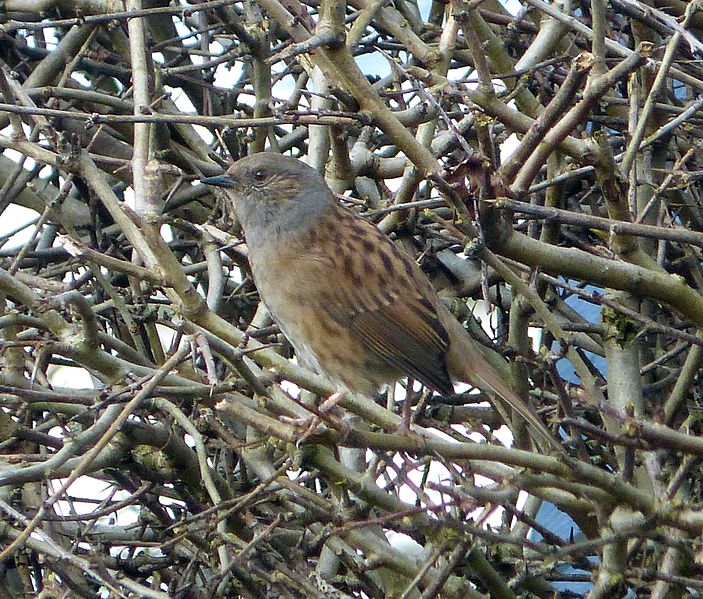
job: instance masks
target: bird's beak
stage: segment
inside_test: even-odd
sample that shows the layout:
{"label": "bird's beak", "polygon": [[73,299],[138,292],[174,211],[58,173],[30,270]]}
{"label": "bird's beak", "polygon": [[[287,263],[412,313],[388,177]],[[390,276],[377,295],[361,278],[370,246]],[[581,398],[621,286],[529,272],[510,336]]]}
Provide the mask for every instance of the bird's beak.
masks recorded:
{"label": "bird's beak", "polygon": [[200,179],[201,183],[208,185],[226,188],[233,188],[235,184],[234,180],[230,176],[226,174],[216,176],[204,178]]}

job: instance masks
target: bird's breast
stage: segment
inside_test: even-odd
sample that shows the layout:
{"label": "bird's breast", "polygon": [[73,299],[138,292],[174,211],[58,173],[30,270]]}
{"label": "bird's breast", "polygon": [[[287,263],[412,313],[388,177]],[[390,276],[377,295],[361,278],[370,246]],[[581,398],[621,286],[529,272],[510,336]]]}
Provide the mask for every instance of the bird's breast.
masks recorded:
{"label": "bird's breast", "polygon": [[268,244],[267,248],[250,248],[249,258],[255,283],[261,298],[274,320],[295,350],[297,356],[309,367],[326,376],[335,384],[342,385],[351,391],[369,395],[385,383],[397,379],[399,374],[371,356],[358,334],[351,330],[344,314],[334,309],[343,300],[335,294],[341,293],[340,287],[333,283],[340,273],[335,259],[313,249],[278,242]]}

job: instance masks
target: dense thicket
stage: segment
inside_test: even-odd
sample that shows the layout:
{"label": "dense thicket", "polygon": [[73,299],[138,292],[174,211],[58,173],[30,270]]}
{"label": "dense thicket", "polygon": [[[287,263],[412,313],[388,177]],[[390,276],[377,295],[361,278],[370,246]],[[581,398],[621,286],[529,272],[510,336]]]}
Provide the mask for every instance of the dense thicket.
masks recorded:
{"label": "dense thicket", "polygon": [[[416,2],[412,0],[220,0],[183,6],[158,0],[3,0],[0,15],[0,240],[0,595],[58,597],[534,597],[679,597],[703,593],[700,403],[703,310],[701,154],[703,17],[697,2],[616,0],[511,3],[508,10],[495,0]],[[306,439],[284,416],[304,416],[335,387],[290,360],[290,350],[259,303],[238,229],[199,178],[217,174],[233,159],[265,148],[303,158],[323,173],[342,201],[370,219],[414,256],[502,374],[537,411],[563,445],[562,453],[537,448],[519,419],[470,390],[446,401],[421,390],[388,392],[383,398],[345,397],[346,421],[331,418]],[[412,434],[398,428],[405,401],[414,406]],[[479,324],[472,314],[477,306],[488,309]]]}

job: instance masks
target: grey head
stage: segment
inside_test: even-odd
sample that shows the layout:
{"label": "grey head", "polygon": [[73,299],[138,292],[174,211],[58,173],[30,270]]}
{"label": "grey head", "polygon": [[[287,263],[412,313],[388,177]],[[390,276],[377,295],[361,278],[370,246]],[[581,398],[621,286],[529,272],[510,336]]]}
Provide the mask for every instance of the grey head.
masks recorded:
{"label": "grey head", "polygon": [[224,188],[232,202],[249,245],[258,241],[264,242],[290,234],[295,234],[307,228],[337,201],[323,178],[312,168],[299,160],[271,152],[262,152],[240,159],[223,175],[201,179],[203,183]]}

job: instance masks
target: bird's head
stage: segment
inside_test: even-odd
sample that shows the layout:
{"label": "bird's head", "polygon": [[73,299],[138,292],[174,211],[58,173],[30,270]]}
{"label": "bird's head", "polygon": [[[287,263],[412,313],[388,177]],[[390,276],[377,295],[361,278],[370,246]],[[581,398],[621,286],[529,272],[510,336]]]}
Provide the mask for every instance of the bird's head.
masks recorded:
{"label": "bird's head", "polygon": [[324,178],[312,168],[297,159],[270,152],[263,152],[240,159],[222,175],[200,179],[203,183],[223,188],[241,223],[248,241],[255,235],[277,235],[307,227],[332,204],[336,201]]}

